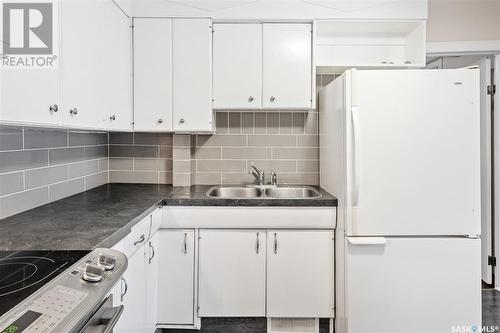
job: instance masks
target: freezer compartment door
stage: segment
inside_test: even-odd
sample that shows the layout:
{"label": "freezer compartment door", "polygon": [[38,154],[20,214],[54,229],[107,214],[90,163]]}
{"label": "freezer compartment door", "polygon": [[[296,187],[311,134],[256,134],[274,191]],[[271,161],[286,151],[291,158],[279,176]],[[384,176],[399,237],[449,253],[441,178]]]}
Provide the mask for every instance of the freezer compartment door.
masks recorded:
{"label": "freezer compartment door", "polygon": [[346,161],[353,164],[347,169],[352,170],[352,223],[348,225],[347,233],[354,236],[389,235],[480,235],[480,142],[479,77],[477,69],[450,70],[352,71],[352,107],[346,111],[352,133],[349,140],[351,155]]}
{"label": "freezer compartment door", "polygon": [[357,237],[348,238],[346,243],[347,259],[346,276],[346,300],[348,333],[432,333],[453,332],[453,327],[464,326],[481,325],[481,302],[480,239],[456,238],[394,238],[368,237],[360,239]]}

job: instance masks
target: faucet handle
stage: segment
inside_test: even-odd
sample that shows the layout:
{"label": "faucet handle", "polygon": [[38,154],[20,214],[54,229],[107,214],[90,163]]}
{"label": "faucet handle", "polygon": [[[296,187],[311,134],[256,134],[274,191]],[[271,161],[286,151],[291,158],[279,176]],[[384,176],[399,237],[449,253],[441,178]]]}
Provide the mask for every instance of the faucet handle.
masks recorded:
{"label": "faucet handle", "polygon": [[277,185],[278,179],[277,181],[277,176],[276,172],[273,171],[271,174],[271,185]]}

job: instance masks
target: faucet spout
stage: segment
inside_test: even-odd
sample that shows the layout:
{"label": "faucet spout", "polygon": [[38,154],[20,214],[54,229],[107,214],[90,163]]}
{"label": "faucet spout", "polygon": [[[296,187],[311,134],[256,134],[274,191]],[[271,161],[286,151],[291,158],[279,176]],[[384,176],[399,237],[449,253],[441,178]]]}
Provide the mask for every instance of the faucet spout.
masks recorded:
{"label": "faucet spout", "polygon": [[264,185],[265,183],[265,175],[264,171],[260,170],[253,165],[251,165],[249,170],[248,172],[255,177],[257,186],[258,185]]}

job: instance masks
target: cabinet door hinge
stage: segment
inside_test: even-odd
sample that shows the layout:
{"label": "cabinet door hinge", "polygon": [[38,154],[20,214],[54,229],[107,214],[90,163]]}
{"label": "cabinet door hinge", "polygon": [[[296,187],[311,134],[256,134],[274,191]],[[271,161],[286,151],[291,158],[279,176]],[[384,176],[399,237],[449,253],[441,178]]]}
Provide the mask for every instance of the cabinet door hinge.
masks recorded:
{"label": "cabinet door hinge", "polygon": [[488,265],[491,266],[496,267],[496,257],[492,256],[488,256]]}
{"label": "cabinet door hinge", "polygon": [[201,307],[197,306],[197,316],[199,317],[200,308]]}
{"label": "cabinet door hinge", "polygon": [[496,92],[496,85],[490,85],[488,86],[487,87],[487,94],[492,95],[494,95]]}

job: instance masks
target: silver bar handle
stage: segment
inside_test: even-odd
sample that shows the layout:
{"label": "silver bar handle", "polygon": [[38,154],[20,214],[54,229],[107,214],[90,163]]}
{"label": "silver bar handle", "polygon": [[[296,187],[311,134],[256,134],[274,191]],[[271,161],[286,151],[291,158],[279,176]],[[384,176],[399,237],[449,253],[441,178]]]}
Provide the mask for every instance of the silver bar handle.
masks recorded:
{"label": "silver bar handle", "polygon": [[151,264],[152,260],[155,256],[155,250],[153,246],[151,240],[149,243],[150,250],[151,248],[152,253],[151,257],[149,259],[149,264]]}
{"label": "silver bar handle", "polygon": [[256,242],[255,249],[257,254],[259,254],[260,246],[260,244],[259,233],[256,233]]}
{"label": "silver bar handle", "polygon": [[140,238],[136,241],[134,242],[134,246],[144,242],[145,240],[145,236],[143,233]]}
{"label": "silver bar handle", "polygon": [[183,251],[184,254],[187,254],[187,233],[184,233]]}
{"label": "silver bar handle", "polygon": [[124,300],[124,296],[127,294],[128,290],[128,285],[126,279],[122,277],[121,280],[122,284],[123,282],[122,287],[123,285],[125,286],[125,290],[121,292],[120,299],[121,302],[125,301]]}
{"label": "silver bar handle", "polygon": [[277,254],[278,252],[278,246],[277,233],[274,233],[274,254]]}

